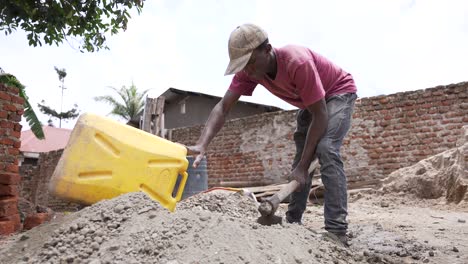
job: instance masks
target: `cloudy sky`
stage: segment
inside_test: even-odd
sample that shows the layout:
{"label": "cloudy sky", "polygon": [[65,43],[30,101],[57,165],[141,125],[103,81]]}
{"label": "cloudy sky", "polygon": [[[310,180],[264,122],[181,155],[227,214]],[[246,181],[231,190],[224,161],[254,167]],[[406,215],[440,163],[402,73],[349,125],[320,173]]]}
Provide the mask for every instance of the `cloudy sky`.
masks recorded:
{"label": "cloudy sky", "polygon": [[[27,92],[34,107],[43,99],[50,105],[59,108],[61,95],[58,78],[53,67],[65,68],[68,74],[65,80],[64,110],[70,109],[77,102],[81,111],[107,115],[111,109],[107,106],[93,101],[94,96],[110,94],[108,86],[119,87],[133,83],[140,89],[151,89],[150,96],[156,97],[170,87],[222,96],[229,85],[232,76],[223,76],[228,61],[227,44],[229,34],[237,25],[248,22],[257,23],[268,31],[271,44],[276,47],[291,44],[305,45],[331,59],[355,77],[360,97],[365,97],[427,88],[439,85],[468,81],[468,1],[460,0],[352,0],[305,1],[243,0],[152,0],[146,2],[141,15],[133,14],[127,30],[109,38],[110,51],[104,50],[94,53],[80,53],[72,40],[59,46],[29,47],[25,32],[19,31],[7,36],[0,34],[0,65],[4,70],[17,76],[19,80],[27,86]],[[264,88],[259,86],[252,97],[242,97],[243,100],[278,106],[288,110],[294,108],[269,94]],[[68,122],[61,127],[73,128],[74,122]],[[40,115],[41,121],[46,123],[47,117]]]}

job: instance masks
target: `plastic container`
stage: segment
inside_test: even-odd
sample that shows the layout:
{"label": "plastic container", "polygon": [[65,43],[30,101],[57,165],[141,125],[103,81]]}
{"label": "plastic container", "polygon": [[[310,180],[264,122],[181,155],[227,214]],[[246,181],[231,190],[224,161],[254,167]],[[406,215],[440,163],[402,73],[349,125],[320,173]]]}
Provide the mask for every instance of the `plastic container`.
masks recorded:
{"label": "plastic container", "polygon": [[[206,157],[203,158],[197,168],[192,167],[195,157],[188,156],[189,165],[187,170],[188,176],[182,196],[182,200],[199,193],[208,190],[208,179],[207,164]],[[175,185],[178,186],[180,178]]]}
{"label": "plastic container", "polygon": [[[181,199],[187,179],[188,160],[186,158],[187,151],[185,147],[143,131],[118,122],[108,118],[92,114],[83,114],[78,120],[73,130],[68,143],[60,159],[49,184],[49,189],[52,194],[66,200],[83,204],[93,204],[104,199],[110,199],[128,192],[143,191],[150,197],[172,212],[175,208],[177,202]],[[175,183],[180,177],[180,185],[176,187]]]}

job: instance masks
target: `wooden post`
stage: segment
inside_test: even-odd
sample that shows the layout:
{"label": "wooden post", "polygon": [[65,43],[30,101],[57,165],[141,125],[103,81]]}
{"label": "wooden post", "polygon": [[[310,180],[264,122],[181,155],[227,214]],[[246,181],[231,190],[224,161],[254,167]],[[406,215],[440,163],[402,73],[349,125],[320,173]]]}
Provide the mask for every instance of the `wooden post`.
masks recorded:
{"label": "wooden post", "polygon": [[155,119],[154,120],[154,134],[161,137],[164,137],[163,133],[164,126],[163,121],[164,123],[163,113],[164,109],[165,97],[161,96],[156,99],[156,101],[154,115]]}
{"label": "wooden post", "polygon": [[142,125],[141,127],[143,131],[150,132],[151,128],[151,107],[153,99],[154,98],[150,98],[147,96],[146,98],[144,110],[143,115]]}

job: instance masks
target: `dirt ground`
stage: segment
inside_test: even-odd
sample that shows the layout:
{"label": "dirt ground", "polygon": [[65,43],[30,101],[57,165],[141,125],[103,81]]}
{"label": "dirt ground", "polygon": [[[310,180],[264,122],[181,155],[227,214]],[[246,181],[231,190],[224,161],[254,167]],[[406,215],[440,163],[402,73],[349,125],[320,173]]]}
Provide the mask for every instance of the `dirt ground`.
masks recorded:
{"label": "dirt ground", "polygon": [[[425,200],[410,195],[400,194],[383,194],[377,191],[370,190],[356,193],[350,195],[349,210],[349,224],[350,232],[353,237],[351,241],[351,250],[369,256],[374,256],[373,262],[383,262],[391,256],[391,262],[398,263],[468,263],[468,205],[447,205],[445,198]],[[304,225],[315,230],[323,229],[323,206],[319,204],[309,206],[304,217]]]}
{"label": "dirt ground", "polygon": [[[179,204],[176,213],[170,213],[141,193],[132,193],[99,203],[70,215],[59,215],[49,223],[0,241],[0,263],[212,263],[468,263],[468,206],[447,205],[444,199],[424,200],[402,194],[383,194],[372,189],[350,194],[349,213],[351,247],[347,249],[323,238],[323,206],[319,203],[309,205],[305,214],[303,226],[286,224],[269,227],[258,225],[255,221],[258,213],[252,199],[233,193],[208,193],[195,196]],[[283,215],[287,205],[282,203],[278,214]]]}

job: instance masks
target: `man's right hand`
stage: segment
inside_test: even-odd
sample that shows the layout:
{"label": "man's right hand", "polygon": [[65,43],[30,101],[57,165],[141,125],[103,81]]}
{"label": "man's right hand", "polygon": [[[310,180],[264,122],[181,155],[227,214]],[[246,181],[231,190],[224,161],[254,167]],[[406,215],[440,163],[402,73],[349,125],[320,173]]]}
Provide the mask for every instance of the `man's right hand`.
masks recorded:
{"label": "man's right hand", "polygon": [[206,148],[202,146],[198,145],[194,145],[196,146],[187,146],[188,153],[186,154],[191,155],[196,155],[196,157],[193,163],[193,168],[197,168],[203,158],[204,157]]}

